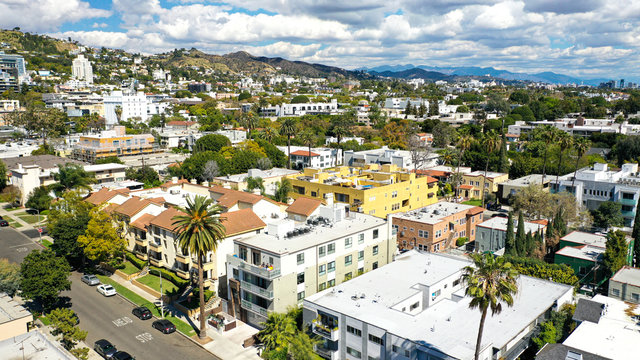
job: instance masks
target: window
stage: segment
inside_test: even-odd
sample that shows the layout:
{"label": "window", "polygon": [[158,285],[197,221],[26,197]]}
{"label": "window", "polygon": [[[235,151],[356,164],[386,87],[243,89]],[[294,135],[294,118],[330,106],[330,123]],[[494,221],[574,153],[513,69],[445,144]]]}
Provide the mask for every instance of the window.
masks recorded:
{"label": "window", "polygon": [[374,230],[373,231],[373,239],[377,239],[379,235],[379,231],[380,230],[376,229]]}
{"label": "window", "polygon": [[313,191],[311,191],[311,197],[317,197],[317,192]]}
{"label": "window", "polygon": [[305,279],[305,273],[299,273],[297,276],[297,284],[299,284],[304,283]]}
{"label": "window", "polygon": [[399,209],[400,207],[400,203],[394,203],[396,204],[392,204],[391,210],[394,211]]}
{"label": "window", "polygon": [[327,245],[327,254],[333,254],[335,251],[335,243],[331,243]]}
{"label": "window", "polygon": [[364,268],[360,268],[357,270],[357,274],[359,275],[362,275],[364,272]]}
{"label": "window", "polygon": [[612,295],[617,296],[615,297],[619,297],[620,295],[620,290],[618,289],[612,289]]}
{"label": "window", "polygon": [[297,300],[299,301],[303,300],[305,296],[305,292],[303,291],[302,291],[297,294]]}
{"label": "window", "polygon": [[349,201],[349,195],[338,193],[336,193],[336,201],[348,203]]}
{"label": "window", "polygon": [[374,262],[372,265],[372,269],[374,270],[378,268],[378,262]]}
{"label": "window", "polygon": [[429,236],[429,232],[425,230],[419,230],[418,233],[419,233],[419,237],[426,238],[430,237]]}
{"label": "window", "polygon": [[297,264],[299,265],[304,263],[304,253],[299,253],[301,254],[297,254]]}
{"label": "window", "polygon": [[335,261],[333,261],[328,263],[328,272],[331,272],[335,271]]}
{"label": "window", "polygon": [[410,307],[410,311],[412,311],[417,308],[419,307],[419,302],[417,302],[413,304]]}
{"label": "window", "polygon": [[358,253],[358,260],[360,261],[364,259],[364,250],[360,251]]}
{"label": "window", "polygon": [[335,286],[335,279],[331,279],[333,280],[329,280],[327,283],[328,287],[332,287]]}
{"label": "window", "polygon": [[379,250],[379,249],[378,245],[377,245],[373,247],[373,255],[377,255]]}
{"label": "window", "polygon": [[632,298],[634,302],[638,302],[640,299],[640,294],[634,293],[632,293]]}
{"label": "window", "polygon": [[319,275],[325,275],[326,271],[326,264],[324,264],[319,266]]}
{"label": "window", "polygon": [[325,256],[325,252],[326,252],[325,246],[321,246],[318,251],[319,253],[319,257],[323,257]]}
{"label": "window", "polygon": [[398,192],[397,191],[393,191],[391,196],[392,198],[396,198],[398,196]]}
{"label": "window", "polygon": [[363,336],[362,335],[362,333],[360,329],[357,329],[351,326],[347,326],[347,332],[359,337]]}
{"label": "window", "polygon": [[369,334],[368,337],[369,341],[373,342],[374,343],[379,345],[384,346],[384,342],[382,338]]}
{"label": "window", "polygon": [[440,249],[440,243],[436,244],[435,243],[433,250],[435,252],[439,251]]}
{"label": "window", "polygon": [[361,357],[361,352],[349,347],[348,346],[346,352],[350,355],[356,358],[360,359]]}
{"label": "window", "polygon": [[353,278],[352,273],[353,272],[349,272],[345,274],[345,275],[344,281],[347,281],[352,279]]}
{"label": "window", "polygon": [[345,238],[345,249],[347,249],[351,247],[352,245],[352,240],[350,236],[349,238]]}
{"label": "window", "polygon": [[352,255],[347,255],[349,256],[345,256],[345,266],[351,265],[352,263]]}
{"label": "window", "polygon": [[[364,243],[364,233],[360,234],[359,233],[358,240],[358,244],[360,244]],[[397,225],[396,227],[396,233],[397,231]]]}
{"label": "window", "polygon": [[318,291],[322,291],[326,289],[326,286],[327,288],[326,282],[323,282],[319,284]]}

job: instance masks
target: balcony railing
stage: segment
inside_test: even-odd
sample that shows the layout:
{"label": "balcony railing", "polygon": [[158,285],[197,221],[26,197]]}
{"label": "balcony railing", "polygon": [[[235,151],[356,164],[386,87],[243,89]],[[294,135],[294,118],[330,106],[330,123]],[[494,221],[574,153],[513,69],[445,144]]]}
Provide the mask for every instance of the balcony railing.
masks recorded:
{"label": "balcony railing", "polygon": [[190,257],[180,254],[176,253],[176,260],[184,264],[190,264],[191,262],[191,261]]}
{"label": "balcony railing", "polygon": [[140,246],[145,247],[147,246],[149,242],[148,239],[141,239],[140,237],[136,236],[135,239],[135,243]]}
{"label": "balcony railing", "polygon": [[281,275],[280,269],[272,268],[266,268],[259,266],[252,265],[249,263],[236,256],[228,255],[227,260],[232,266],[236,266],[239,268],[256,275],[268,279],[273,279]]}
{"label": "balcony railing", "polygon": [[631,218],[635,216],[635,211],[622,211],[622,216],[624,217]]}
{"label": "balcony railing", "polygon": [[157,243],[153,241],[149,241],[148,246],[153,250],[156,252],[160,252],[163,251],[163,245],[159,243]]}
{"label": "balcony railing", "polygon": [[266,317],[267,315],[268,317],[268,310],[258,305],[254,304],[249,301],[243,299],[241,303],[242,307],[243,308],[250,311]]}
{"label": "balcony railing", "polygon": [[149,260],[151,264],[155,266],[162,267],[164,266],[164,261],[162,259],[158,259],[153,257],[149,257]]}
{"label": "balcony railing", "polygon": [[622,204],[626,205],[630,205],[635,206],[637,202],[637,200],[633,199],[628,199],[620,198],[619,201]]}
{"label": "balcony railing", "polygon": [[182,278],[183,279],[187,279],[187,281],[190,277],[190,275],[188,271],[180,269],[181,268],[176,268],[175,270],[178,277]]}
{"label": "balcony railing", "polygon": [[324,324],[318,319],[314,319],[312,322],[312,330],[314,333],[319,335],[330,340],[335,341],[339,340],[339,328],[336,326],[332,328]]}
{"label": "balcony railing", "polygon": [[259,295],[268,299],[273,299],[273,292],[250,283],[245,281],[241,281],[241,288],[246,291]]}
{"label": "balcony railing", "polygon": [[333,350],[328,349],[323,346],[316,345],[314,351],[321,357],[328,360],[332,360],[334,357],[335,351]]}

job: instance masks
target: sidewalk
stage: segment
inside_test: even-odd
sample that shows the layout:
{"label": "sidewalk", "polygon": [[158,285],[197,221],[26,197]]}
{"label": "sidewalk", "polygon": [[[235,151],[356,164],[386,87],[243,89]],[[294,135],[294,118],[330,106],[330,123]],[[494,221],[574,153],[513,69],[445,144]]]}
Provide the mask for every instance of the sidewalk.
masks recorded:
{"label": "sidewalk", "polygon": [[[8,221],[16,223],[22,226],[18,227],[14,227],[15,230],[21,232],[25,230],[36,230],[41,226],[46,226],[46,216],[42,214],[42,221],[39,223],[30,224],[24,220],[17,215],[26,215],[25,209],[10,211],[6,210],[5,207],[8,203],[0,203],[0,215],[4,219]],[[52,243],[53,239],[47,235],[41,236],[42,240],[46,240]]]}
{"label": "sidewalk", "polygon": [[[211,327],[207,328],[207,336],[213,340],[207,344],[199,345],[216,356],[221,359],[255,360],[259,360],[258,349],[254,347],[244,348],[242,345],[245,340],[259,331],[248,325],[236,320],[238,325],[235,329],[221,333]],[[156,302],[159,300],[128,281],[115,274],[109,277],[119,284],[129,289],[150,302]],[[199,327],[199,322],[196,318],[188,319],[187,316],[170,305],[165,305],[172,316],[178,318],[188,324],[192,323]]]}

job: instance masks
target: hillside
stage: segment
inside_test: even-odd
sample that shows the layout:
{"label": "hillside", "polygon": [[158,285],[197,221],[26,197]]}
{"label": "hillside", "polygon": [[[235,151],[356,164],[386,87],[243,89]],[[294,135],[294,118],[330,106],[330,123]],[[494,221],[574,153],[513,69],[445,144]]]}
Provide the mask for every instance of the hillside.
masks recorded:
{"label": "hillside", "polygon": [[35,34],[25,33],[15,30],[0,30],[0,43],[7,44],[1,48],[7,50],[15,50],[39,52],[45,54],[56,54],[63,53],[67,51],[77,49],[77,45],[73,43],[49,37],[49,36]]}

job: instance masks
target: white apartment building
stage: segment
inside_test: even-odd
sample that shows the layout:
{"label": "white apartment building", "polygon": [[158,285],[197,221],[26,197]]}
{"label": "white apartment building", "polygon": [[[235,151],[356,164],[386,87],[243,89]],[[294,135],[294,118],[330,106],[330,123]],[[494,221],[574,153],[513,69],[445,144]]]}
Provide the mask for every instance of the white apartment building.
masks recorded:
{"label": "white apartment building", "polygon": [[[470,298],[465,296],[461,277],[464,267],[471,263],[465,258],[433,253],[424,253],[413,250],[396,257],[394,262],[335,287],[304,298],[303,319],[322,340],[322,344],[316,346],[316,353],[326,359],[353,359],[469,360],[473,359],[481,314],[478,310],[469,308]],[[550,310],[558,310],[562,305],[572,301],[573,287],[526,276],[520,276],[517,280],[519,290],[512,307],[504,305],[501,313],[487,316],[484,329],[479,360],[515,359],[528,347],[536,326],[550,317]]]}
{"label": "white apartment building", "polygon": [[[318,168],[329,168],[341,165],[343,162],[343,153],[342,149],[336,148],[312,148],[310,153],[308,147],[300,146],[290,146],[291,154],[291,158],[292,168],[297,169],[302,169],[307,167]],[[287,155],[288,155],[289,147],[285,146],[278,146],[276,147]]]}
{"label": "white apartment building", "polygon": [[76,80],[85,82],[87,84],[93,84],[93,74],[91,62],[80,53],[72,62],[72,75]]}
{"label": "white apartment building", "polygon": [[580,117],[576,118],[564,118],[551,121],[547,120],[530,122],[518,121],[513,125],[508,125],[508,133],[513,134],[520,135],[528,132],[539,126],[550,125],[571,135],[587,137],[595,133],[619,133],[627,135],[636,135],[640,134],[640,124],[630,124],[626,121],[622,123],[616,123],[614,119],[587,119]]}
{"label": "white apartment building", "polygon": [[625,226],[632,227],[634,222],[637,201],[640,197],[640,177],[637,163],[623,164],[619,171],[610,171],[607,164],[597,163],[592,166],[577,170],[574,182],[574,172],[559,177],[557,183],[555,176],[551,177],[550,186],[550,192],[562,192],[566,191],[574,194],[577,204],[592,210],[597,209],[601,203],[608,201],[618,202],[622,204],[622,212],[625,222]]}
{"label": "white apartment building", "polygon": [[288,104],[277,105],[272,107],[261,108],[260,113],[264,116],[275,116],[279,117],[288,116],[301,116],[309,114],[311,115],[316,114],[329,114],[334,115],[339,113],[337,99],[333,99],[328,103],[310,103]]}
{"label": "white apartment building", "polygon": [[[389,148],[385,146],[379,149],[365,150],[356,152],[352,150],[348,150],[344,152],[344,164],[350,166],[362,167],[369,164],[378,164],[382,165],[387,164],[392,164],[404,169],[413,170],[414,166],[413,160],[410,151],[389,149]],[[440,156],[437,152],[430,152],[424,162],[418,164],[418,169],[424,169],[439,165],[438,164]]]}
{"label": "white apartment building", "polygon": [[230,296],[235,307],[234,312],[241,320],[258,327],[271,312],[285,312],[289,307],[300,305],[305,297],[335,286],[391,262],[395,252],[395,241],[391,233],[390,222],[373,216],[346,211],[344,204],[333,204],[331,193],[327,200],[327,205],[317,208],[319,202],[308,202],[319,215],[307,218],[307,222],[297,222],[291,218],[267,225],[266,232],[239,237],[234,240],[234,253],[227,256]]}
{"label": "white apartment building", "polygon": [[107,127],[113,126],[118,124],[118,117],[116,113],[116,107],[121,110],[120,120],[128,120],[135,117],[140,119],[141,121],[146,122],[149,116],[148,109],[148,101],[146,95],[142,92],[138,92],[134,94],[126,94],[121,91],[114,91],[104,97],[104,113]]}

